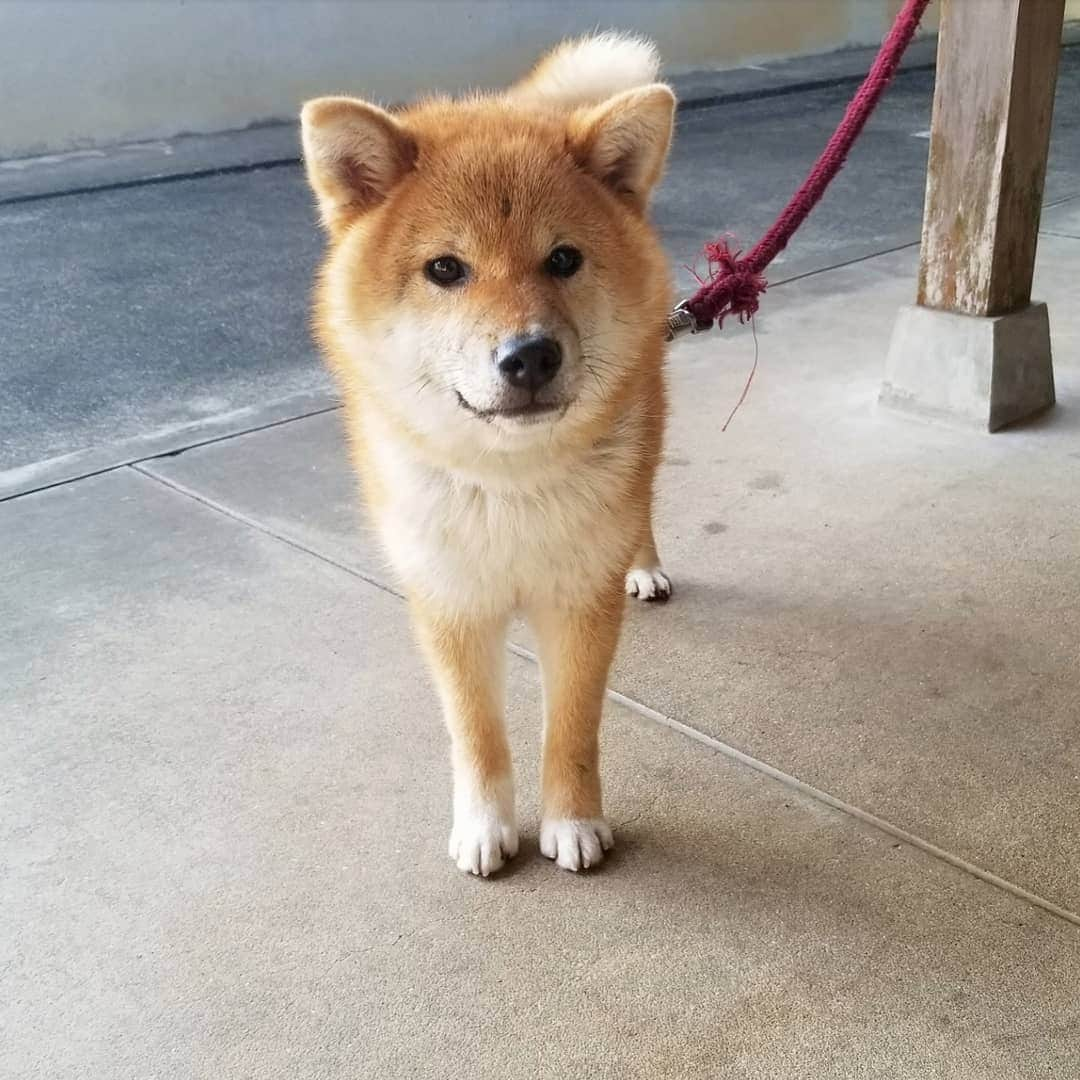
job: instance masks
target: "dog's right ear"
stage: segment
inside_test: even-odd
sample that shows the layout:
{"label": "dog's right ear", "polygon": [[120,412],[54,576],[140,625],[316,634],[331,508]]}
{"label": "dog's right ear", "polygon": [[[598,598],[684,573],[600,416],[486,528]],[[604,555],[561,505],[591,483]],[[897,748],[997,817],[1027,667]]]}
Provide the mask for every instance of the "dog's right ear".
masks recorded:
{"label": "dog's right ear", "polygon": [[390,114],[372,104],[345,97],[325,97],[306,102],[301,113],[302,140],[307,177],[316,195],[323,224],[332,236],[338,235],[357,217],[382,202],[396,183],[413,168],[417,155],[415,142],[402,125]]}
{"label": "dog's right ear", "polygon": [[671,139],[676,100],[670,88],[662,83],[624,91],[601,105],[575,112],[570,119],[570,137],[572,149],[580,164],[616,193],[640,209],[644,209],[650,194],[661,175]]}

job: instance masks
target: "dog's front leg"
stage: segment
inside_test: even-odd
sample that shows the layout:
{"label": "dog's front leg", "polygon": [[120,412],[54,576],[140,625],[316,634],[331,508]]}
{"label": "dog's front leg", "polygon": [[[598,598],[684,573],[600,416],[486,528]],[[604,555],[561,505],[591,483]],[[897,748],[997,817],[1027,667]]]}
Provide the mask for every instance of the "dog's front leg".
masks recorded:
{"label": "dog's front leg", "polygon": [[506,619],[473,620],[440,616],[414,602],[413,613],[418,636],[428,658],[442,703],[446,722],[451,736],[454,783],[454,818],[448,850],[460,869],[486,877],[518,852],[511,757],[505,733],[503,713]]}
{"label": "dog's front leg", "polygon": [[613,843],[612,832],[603,817],[599,765],[599,729],[609,668],[617,645],[623,607],[622,582],[616,579],[604,593],[587,605],[545,606],[529,612],[538,639],[543,673],[545,708],[545,730],[542,775],[542,798],[541,851],[566,869],[575,871],[599,864]]}

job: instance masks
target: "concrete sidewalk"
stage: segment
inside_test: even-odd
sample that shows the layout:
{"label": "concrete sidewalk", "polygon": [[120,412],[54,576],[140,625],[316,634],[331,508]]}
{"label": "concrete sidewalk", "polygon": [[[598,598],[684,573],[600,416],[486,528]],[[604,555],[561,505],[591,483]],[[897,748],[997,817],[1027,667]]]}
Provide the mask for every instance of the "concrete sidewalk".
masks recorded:
{"label": "concrete sidewalk", "polygon": [[[577,877],[556,869],[536,851],[539,690],[526,636],[515,634],[508,707],[521,788],[524,848],[508,873],[487,882],[464,878],[444,856],[450,799],[446,739],[395,588],[360,520],[336,411],[274,405],[269,389],[304,370],[283,357],[243,378],[251,396],[238,404],[274,422],[181,430],[167,457],[132,452],[132,439],[169,439],[128,411],[115,443],[88,444],[72,425],[25,425],[0,521],[0,680],[4,693],[0,928],[0,1076],[6,1078],[629,1078],[1007,1080],[1080,1075],[1080,316],[1080,145],[1056,147],[1055,206],[1045,212],[1036,295],[1050,303],[1060,406],[1035,423],[992,437],[895,418],[875,405],[892,318],[913,293],[916,249],[891,250],[918,219],[917,184],[886,214],[856,180],[808,240],[816,260],[768,295],[756,327],[761,363],[750,397],[726,434],[719,433],[754,357],[749,327],[678,344],[671,357],[674,414],[661,486],[660,543],[677,592],[667,607],[632,606],[613,680],[603,768],[618,850],[599,873]],[[689,114],[661,209],[673,247],[719,230],[690,211],[707,146],[723,133],[722,118]],[[797,96],[764,117],[757,164],[778,190],[788,184],[814,102]],[[191,183],[190,198],[257,219],[267,173]],[[107,471],[77,480],[34,464],[33,445],[97,452]],[[90,228],[74,196],[62,213],[38,202],[41,230]],[[212,290],[180,255],[161,296]],[[120,223],[154,222],[158,203],[114,206]],[[271,280],[292,287],[293,266]]]}

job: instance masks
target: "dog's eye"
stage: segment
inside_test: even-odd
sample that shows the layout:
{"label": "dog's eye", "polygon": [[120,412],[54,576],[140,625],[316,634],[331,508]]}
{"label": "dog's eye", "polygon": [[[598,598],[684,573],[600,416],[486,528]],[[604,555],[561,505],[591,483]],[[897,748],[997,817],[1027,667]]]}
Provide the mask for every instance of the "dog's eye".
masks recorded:
{"label": "dog's eye", "polygon": [[463,279],[466,273],[466,268],[459,260],[451,256],[440,256],[428,262],[425,266],[425,273],[429,280],[440,286],[449,286]]}
{"label": "dog's eye", "polygon": [[545,262],[545,271],[552,276],[560,278],[568,278],[574,275],[582,265],[583,259],[582,253],[576,248],[569,246],[561,246],[554,249],[548,256]]}

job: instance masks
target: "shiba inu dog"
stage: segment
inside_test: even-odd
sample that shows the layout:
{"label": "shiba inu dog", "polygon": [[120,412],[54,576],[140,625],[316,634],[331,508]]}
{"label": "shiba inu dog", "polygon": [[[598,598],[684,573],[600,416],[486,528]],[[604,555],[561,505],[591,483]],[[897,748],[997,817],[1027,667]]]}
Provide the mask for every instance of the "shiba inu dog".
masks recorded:
{"label": "shiba inu dog", "polygon": [[397,113],[352,98],[322,97],[303,106],[302,133],[307,172],[329,240],[314,313],[317,336],[341,391],[353,457],[377,532],[410,600],[415,630],[434,675],[451,737],[454,791],[450,855],[462,870],[487,877],[516,853],[518,845],[511,760],[503,723],[504,654],[508,621],[518,612],[529,620],[538,641],[544,688],[541,851],[570,871],[597,865],[614,841],[602,814],[598,737],[607,676],[620,630],[625,592],[645,600],[667,598],[672,587],[659,564],[651,524],[653,489],[665,422],[664,337],[671,297],[667,264],[647,216],[647,203],[664,167],[673,125],[675,97],[658,79],[654,47],[637,39],[605,34],[563,44],[509,91],[460,99],[432,98]]}

